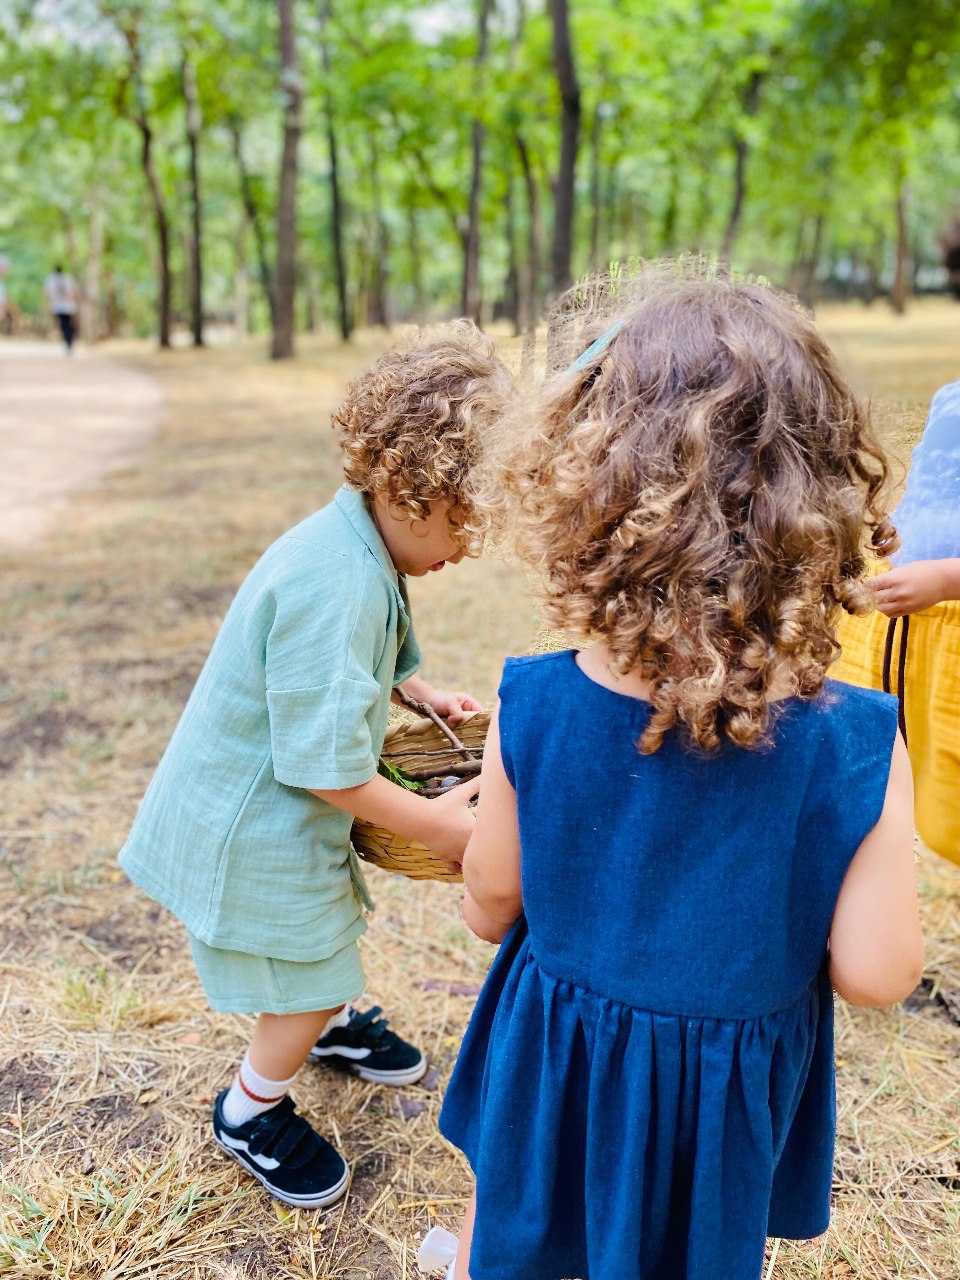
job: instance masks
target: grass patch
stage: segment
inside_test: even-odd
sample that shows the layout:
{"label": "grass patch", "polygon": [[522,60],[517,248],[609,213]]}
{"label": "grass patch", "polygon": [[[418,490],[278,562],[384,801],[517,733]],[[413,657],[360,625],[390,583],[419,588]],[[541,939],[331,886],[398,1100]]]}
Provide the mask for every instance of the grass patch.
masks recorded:
{"label": "grass patch", "polygon": [[[423,1086],[392,1092],[308,1066],[294,1090],[307,1115],[339,1144],[352,1164],[351,1194],[343,1204],[312,1213],[279,1210],[208,1139],[208,1111],[243,1050],[251,1020],[208,1011],[178,923],[126,882],[113,860],[237,584],[269,541],[330,497],[340,479],[329,417],[347,378],[373,359],[384,339],[362,334],[346,353],[328,341],[308,340],[296,365],[272,365],[253,349],[154,354],[132,347],[125,354],[161,381],[168,407],[159,435],[95,494],[74,502],[41,547],[4,563],[5,661],[0,686],[0,869],[0,1153],[3,1186],[0,1273],[16,1277],[199,1279],[394,1280],[415,1275],[416,1244],[432,1223],[455,1226],[469,1187],[464,1163],[436,1133],[441,1092],[491,953],[458,923],[456,889],[369,873],[377,909],[364,945],[371,992],[401,1031],[419,1039],[437,1066]],[[840,1009],[838,1021],[840,1108],[835,1225],[816,1243],[772,1245],[767,1278],[904,1276],[954,1280],[960,1273],[957,1134],[960,1129],[960,1032],[949,1003],[960,990],[960,875],[926,854],[922,861],[929,986],[892,1014]],[[521,575],[492,558],[413,583],[413,605],[430,679],[492,699],[505,653],[529,650],[538,627]],[[916,308],[904,321],[859,307],[825,312],[824,323],[862,387],[878,397],[878,419],[892,451],[906,459],[935,386],[954,376],[960,309],[936,303]],[[30,717],[45,717],[37,735],[26,731]]]}

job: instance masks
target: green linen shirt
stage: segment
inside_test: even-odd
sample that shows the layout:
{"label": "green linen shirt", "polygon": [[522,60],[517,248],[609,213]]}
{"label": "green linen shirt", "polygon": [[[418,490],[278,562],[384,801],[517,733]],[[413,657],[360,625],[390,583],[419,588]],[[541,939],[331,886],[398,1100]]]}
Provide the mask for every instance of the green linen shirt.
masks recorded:
{"label": "green linen shirt", "polygon": [[352,819],[305,789],[346,789],[369,781],[376,773],[393,688],[417,670],[421,657],[411,625],[404,579],[398,574],[362,496],[343,487],[332,502],[286,533],[266,551],[239,589],[141,806],[119,860],[129,877],[178,916],[193,934],[210,946],[295,961],[324,960],[364,932],[362,880],[350,842]]}

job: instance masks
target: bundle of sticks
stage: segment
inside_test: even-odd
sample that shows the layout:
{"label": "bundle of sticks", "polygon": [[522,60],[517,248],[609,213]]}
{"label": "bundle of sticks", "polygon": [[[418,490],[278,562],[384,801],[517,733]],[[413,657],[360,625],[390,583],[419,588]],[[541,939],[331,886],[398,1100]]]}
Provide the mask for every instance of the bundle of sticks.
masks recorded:
{"label": "bundle of sticks", "polygon": [[423,755],[438,757],[436,770],[426,766],[402,771],[405,778],[418,784],[418,794],[431,798],[442,794],[450,788],[480,774],[483,759],[464,745],[454,731],[432,707],[409,696],[401,689],[397,689],[398,697],[409,709],[431,720],[444,735],[462,758],[457,761],[449,761],[449,750],[427,751]]}

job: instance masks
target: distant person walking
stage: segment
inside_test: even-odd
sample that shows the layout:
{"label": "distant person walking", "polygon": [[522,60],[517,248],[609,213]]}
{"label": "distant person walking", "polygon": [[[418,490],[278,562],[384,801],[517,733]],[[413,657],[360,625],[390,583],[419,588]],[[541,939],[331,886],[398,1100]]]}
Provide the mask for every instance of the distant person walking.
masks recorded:
{"label": "distant person walking", "polygon": [[70,274],[63,272],[62,267],[58,264],[51,275],[46,278],[44,289],[48,308],[59,324],[68,354],[72,353],[72,348],[75,336],[75,326],[79,300],[79,293],[76,281]]}

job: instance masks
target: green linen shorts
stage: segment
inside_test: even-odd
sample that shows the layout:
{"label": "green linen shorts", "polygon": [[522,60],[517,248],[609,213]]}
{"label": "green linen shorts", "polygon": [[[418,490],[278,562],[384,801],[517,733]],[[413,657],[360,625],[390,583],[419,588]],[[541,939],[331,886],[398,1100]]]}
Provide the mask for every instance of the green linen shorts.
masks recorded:
{"label": "green linen shorts", "polygon": [[328,958],[309,962],[297,962],[208,946],[188,931],[192,955],[200,980],[212,1009],[220,1012],[289,1014],[332,1009],[362,996],[366,984],[357,942],[353,941]]}

